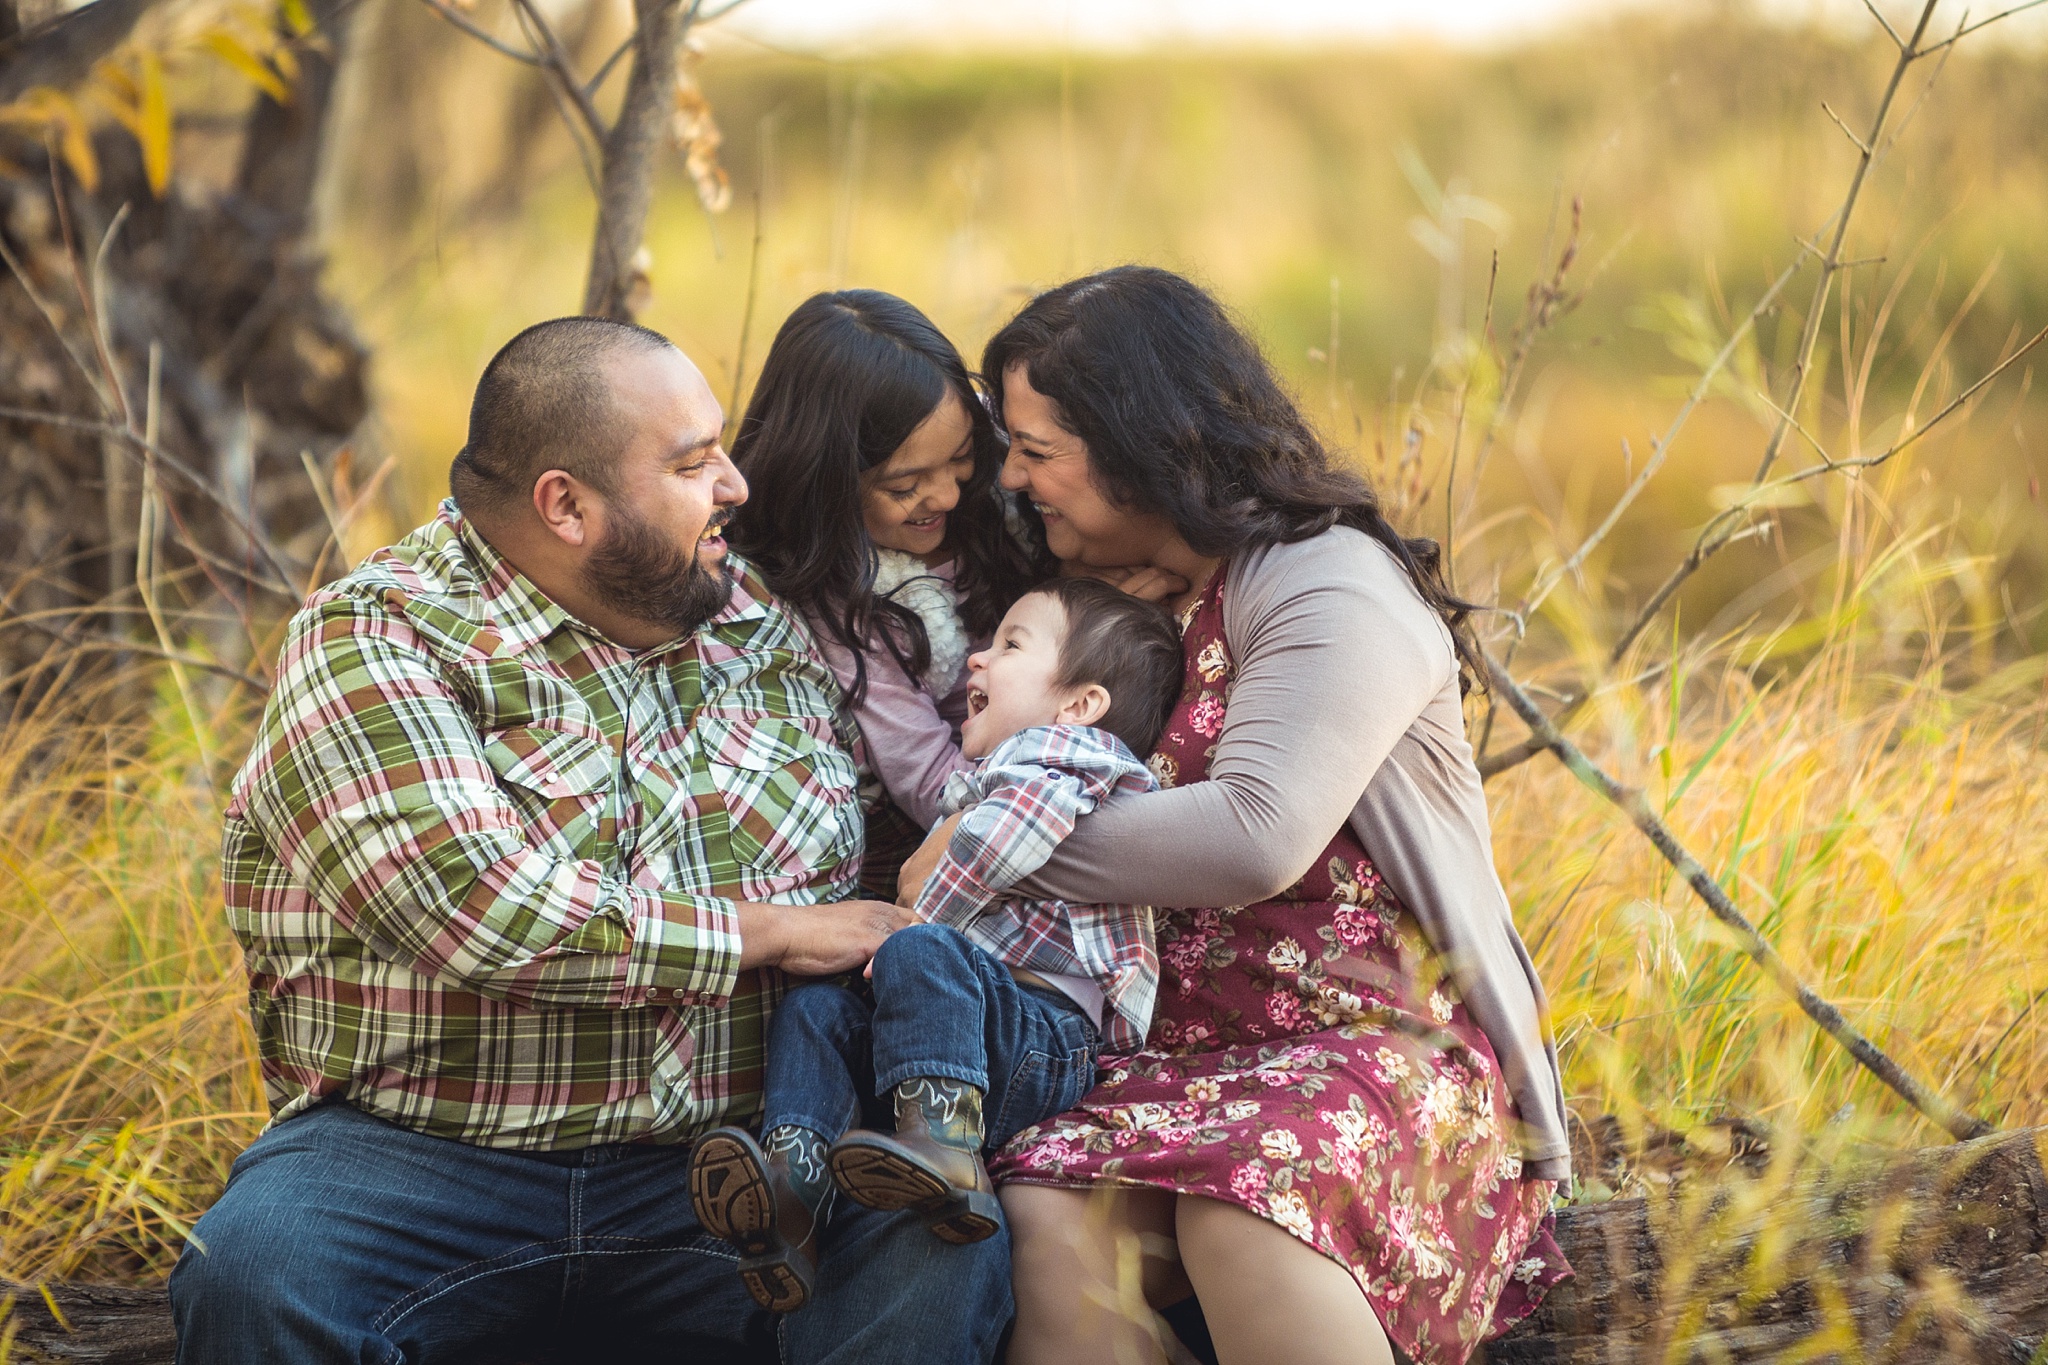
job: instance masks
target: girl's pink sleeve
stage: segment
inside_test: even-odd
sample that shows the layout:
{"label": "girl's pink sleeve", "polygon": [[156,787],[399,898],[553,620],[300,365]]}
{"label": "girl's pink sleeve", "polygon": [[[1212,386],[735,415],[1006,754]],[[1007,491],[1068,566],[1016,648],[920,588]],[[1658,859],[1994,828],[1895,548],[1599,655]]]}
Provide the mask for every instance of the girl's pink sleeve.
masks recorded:
{"label": "girl's pink sleeve", "polygon": [[[868,752],[869,763],[896,805],[927,830],[939,820],[938,802],[947,779],[956,771],[969,771],[974,765],[960,753],[957,724],[941,714],[940,707],[919,683],[910,678],[885,649],[867,652],[867,689],[863,701],[853,712]],[[855,675],[852,653],[820,637],[819,647],[844,688],[851,689]]]}

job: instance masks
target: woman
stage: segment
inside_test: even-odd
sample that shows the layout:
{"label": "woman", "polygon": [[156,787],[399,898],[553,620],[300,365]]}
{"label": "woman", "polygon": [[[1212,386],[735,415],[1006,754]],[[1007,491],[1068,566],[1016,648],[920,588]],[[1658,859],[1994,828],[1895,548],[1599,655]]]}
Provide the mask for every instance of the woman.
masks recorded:
{"label": "woman", "polygon": [[921,312],[901,298],[869,289],[813,295],[779,329],[732,445],[731,456],[756,493],[732,526],[731,541],[781,598],[804,614],[835,671],[863,738],[862,771],[869,825],[862,894],[893,899],[898,866],[936,818],[940,792],[951,773],[966,768],[957,737],[967,712],[965,659],[983,646],[1012,600],[1046,572],[1008,525],[995,483],[1002,456],[1001,441],[957,351]]}
{"label": "woman", "polygon": [[1443,589],[1433,544],[1396,535],[1363,481],[1337,469],[1245,335],[1203,290],[1165,271],[1126,266],[1042,294],[989,342],[984,364],[1011,442],[1001,482],[1029,496],[1068,569],[1180,585],[1187,684],[1153,764],[1167,789],[1091,815],[1026,890],[1076,901],[1153,903],[1160,911],[1161,997],[1145,1053],[1114,1060],[1083,1105],[1017,1136],[994,1167],[1012,1229],[1018,1315],[1010,1360],[1019,1365],[1164,1358],[1136,1312],[1103,1320],[1121,1248],[1144,1246],[1144,1290],[1154,1307],[1197,1294],[1222,1363],[1391,1360],[1390,1345],[1425,1365],[1460,1361],[1570,1273],[1547,1228],[1554,1183],[1569,1174],[1562,1099],[1540,991],[1492,866],[1484,798],[1461,727],[1461,605]]}

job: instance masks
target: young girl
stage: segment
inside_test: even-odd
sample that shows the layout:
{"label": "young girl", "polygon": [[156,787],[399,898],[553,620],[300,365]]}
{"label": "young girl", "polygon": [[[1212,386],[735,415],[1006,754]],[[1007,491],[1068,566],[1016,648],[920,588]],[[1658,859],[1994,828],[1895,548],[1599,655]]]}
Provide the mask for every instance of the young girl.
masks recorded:
{"label": "young girl", "polygon": [[838,676],[863,738],[862,770],[869,827],[862,893],[893,901],[898,868],[934,823],[947,777],[971,767],[959,750],[959,728],[967,715],[965,658],[983,647],[1011,602],[1052,568],[1029,512],[1006,508],[995,486],[1004,448],[957,351],[919,310],[895,296],[866,289],[816,295],[793,311],[778,332],[730,451],[754,491],[728,538],[782,600],[802,612]]}

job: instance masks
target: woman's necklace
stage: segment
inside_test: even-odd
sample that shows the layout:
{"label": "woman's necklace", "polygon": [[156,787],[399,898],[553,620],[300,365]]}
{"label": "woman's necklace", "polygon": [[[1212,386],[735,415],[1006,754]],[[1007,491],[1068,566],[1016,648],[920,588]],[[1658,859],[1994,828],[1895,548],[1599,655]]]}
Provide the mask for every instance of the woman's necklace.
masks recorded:
{"label": "woman's necklace", "polygon": [[935,700],[949,696],[959,681],[969,649],[967,636],[958,614],[958,595],[950,582],[932,572],[922,559],[905,552],[877,547],[878,564],[874,592],[915,614],[924,627],[930,651],[930,663],[920,682]]}

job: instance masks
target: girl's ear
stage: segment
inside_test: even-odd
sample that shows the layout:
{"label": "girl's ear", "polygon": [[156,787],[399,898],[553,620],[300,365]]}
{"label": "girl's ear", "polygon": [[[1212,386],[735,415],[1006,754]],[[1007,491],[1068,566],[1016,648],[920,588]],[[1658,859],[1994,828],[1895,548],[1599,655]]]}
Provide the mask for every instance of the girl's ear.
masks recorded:
{"label": "girl's ear", "polygon": [[1088,726],[1096,724],[1108,712],[1112,697],[1104,687],[1096,683],[1090,683],[1073,690],[1056,715],[1056,723]]}

